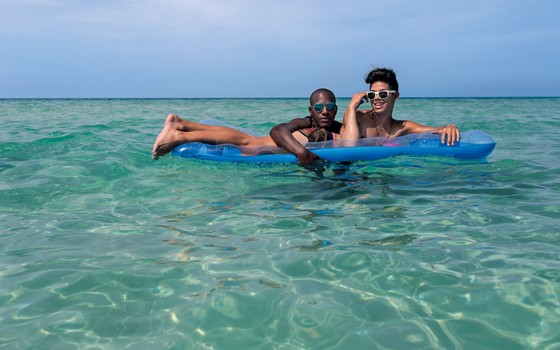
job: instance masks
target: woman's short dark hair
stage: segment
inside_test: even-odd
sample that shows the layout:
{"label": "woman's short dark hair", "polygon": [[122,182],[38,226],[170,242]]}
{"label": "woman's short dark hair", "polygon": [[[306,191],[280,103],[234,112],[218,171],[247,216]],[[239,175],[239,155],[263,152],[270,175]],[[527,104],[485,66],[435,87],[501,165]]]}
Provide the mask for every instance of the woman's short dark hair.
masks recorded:
{"label": "woman's short dark hair", "polygon": [[396,73],[392,69],[386,68],[376,68],[369,72],[364,81],[370,86],[375,82],[380,81],[388,84],[392,90],[399,91],[398,80],[397,82]]}

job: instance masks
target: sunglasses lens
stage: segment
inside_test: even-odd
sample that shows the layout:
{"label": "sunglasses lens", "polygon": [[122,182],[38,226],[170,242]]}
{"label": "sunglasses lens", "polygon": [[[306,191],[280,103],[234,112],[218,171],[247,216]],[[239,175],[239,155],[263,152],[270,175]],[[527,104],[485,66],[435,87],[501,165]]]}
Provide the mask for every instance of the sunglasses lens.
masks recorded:
{"label": "sunglasses lens", "polygon": [[377,92],[371,91],[366,93],[369,100],[373,100],[374,99],[376,95],[380,98],[383,99],[387,99],[389,95],[389,92],[387,91],[381,91]]}
{"label": "sunglasses lens", "polygon": [[327,110],[331,111],[335,109],[336,108],[336,104],[333,102],[328,102],[327,104],[319,103],[320,104],[316,104],[312,107],[318,112],[322,112],[324,107],[326,106]]}

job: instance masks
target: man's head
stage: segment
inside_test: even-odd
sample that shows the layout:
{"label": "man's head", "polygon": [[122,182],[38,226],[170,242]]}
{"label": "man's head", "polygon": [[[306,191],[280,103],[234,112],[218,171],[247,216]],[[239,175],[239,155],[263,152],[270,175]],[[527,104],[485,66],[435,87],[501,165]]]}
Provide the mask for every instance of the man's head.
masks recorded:
{"label": "man's head", "polygon": [[310,103],[309,112],[311,117],[317,126],[322,127],[328,127],[332,125],[336,116],[337,111],[336,98],[334,94],[331,90],[325,88],[321,88],[316,90],[311,94],[310,99]]}

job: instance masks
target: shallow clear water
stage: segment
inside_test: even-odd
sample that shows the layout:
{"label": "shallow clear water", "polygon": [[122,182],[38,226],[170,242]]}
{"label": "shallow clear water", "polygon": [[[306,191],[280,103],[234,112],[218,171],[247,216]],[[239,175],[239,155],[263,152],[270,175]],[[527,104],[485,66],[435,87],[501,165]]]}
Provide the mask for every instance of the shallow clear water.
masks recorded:
{"label": "shallow clear water", "polygon": [[400,99],[394,116],[430,125],[457,123],[461,130],[482,129],[498,141],[495,151],[484,161],[465,161],[436,157],[403,157],[345,165],[325,165],[308,169],[292,165],[263,165],[204,162],[166,156],[155,162],[150,158],[151,146],[169,112],[196,120],[209,116],[265,134],[276,123],[306,114],[306,99],[203,100],[0,100],[0,348],[43,349],[431,349],[556,349],[560,340],[560,230],[558,226],[560,215],[560,99]]}

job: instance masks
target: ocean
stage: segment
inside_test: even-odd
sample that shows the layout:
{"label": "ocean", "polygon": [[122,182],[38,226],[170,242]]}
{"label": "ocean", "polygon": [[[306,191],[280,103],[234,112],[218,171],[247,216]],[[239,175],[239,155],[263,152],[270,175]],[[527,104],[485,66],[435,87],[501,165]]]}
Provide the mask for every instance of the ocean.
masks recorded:
{"label": "ocean", "polygon": [[[184,159],[168,155],[152,161],[151,147],[169,112],[197,121],[209,117],[265,134],[277,123],[307,115],[308,99],[104,99],[0,100],[0,349],[560,349],[560,98],[401,98],[396,104],[394,117],[434,126],[455,122],[461,130],[484,130],[498,143],[489,158],[480,160],[404,156],[349,164],[319,164],[308,168],[290,164],[237,164]],[[339,121],[350,99],[340,99]]]}

